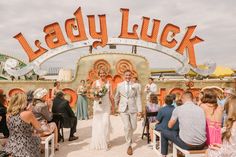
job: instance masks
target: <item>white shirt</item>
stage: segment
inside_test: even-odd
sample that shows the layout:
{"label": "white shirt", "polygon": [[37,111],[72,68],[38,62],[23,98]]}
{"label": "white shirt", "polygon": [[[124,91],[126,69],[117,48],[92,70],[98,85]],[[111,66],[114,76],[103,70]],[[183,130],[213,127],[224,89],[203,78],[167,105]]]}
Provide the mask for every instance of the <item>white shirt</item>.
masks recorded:
{"label": "white shirt", "polygon": [[[125,83],[125,90],[127,95],[129,91],[130,93],[131,89],[131,81],[127,82],[126,80]],[[128,90],[128,88],[129,88],[129,89]]]}
{"label": "white shirt", "polygon": [[150,93],[156,93],[157,91],[157,85],[154,83],[150,84],[147,84],[145,88],[145,92]]}

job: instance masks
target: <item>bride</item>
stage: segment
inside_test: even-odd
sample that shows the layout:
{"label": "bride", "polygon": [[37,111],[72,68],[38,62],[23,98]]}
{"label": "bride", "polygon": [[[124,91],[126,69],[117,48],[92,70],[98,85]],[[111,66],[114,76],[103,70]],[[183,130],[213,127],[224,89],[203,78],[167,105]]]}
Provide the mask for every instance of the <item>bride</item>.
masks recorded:
{"label": "bride", "polygon": [[93,94],[97,89],[102,89],[106,87],[107,91],[102,98],[98,98],[94,95],[93,112],[92,132],[91,145],[91,149],[94,149],[99,150],[103,149],[107,150],[110,146],[109,142],[110,140],[111,125],[110,124],[110,113],[111,107],[112,93],[111,86],[109,82],[106,78],[106,73],[104,70],[100,69],[98,73],[99,79],[93,82],[92,89]]}

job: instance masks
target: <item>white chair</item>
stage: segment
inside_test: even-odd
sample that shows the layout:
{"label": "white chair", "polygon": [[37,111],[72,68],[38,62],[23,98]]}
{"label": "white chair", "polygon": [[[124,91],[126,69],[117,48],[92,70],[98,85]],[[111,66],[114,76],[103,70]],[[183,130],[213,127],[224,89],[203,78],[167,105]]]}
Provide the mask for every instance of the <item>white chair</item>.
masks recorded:
{"label": "white chair", "polygon": [[[54,157],[54,134],[52,134],[48,136],[45,138],[44,137],[42,141],[41,139],[41,144],[46,146],[44,146],[45,148],[45,157]],[[51,140],[51,151],[49,151],[49,143]]]}
{"label": "white chair", "polygon": [[[161,133],[160,132],[155,130],[154,128],[153,130],[153,150],[159,155],[161,155]],[[159,138],[159,142],[158,147],[159,147],[157,150],[157,135]]]}
{"label": "white chair", "polygon": [[173,157],[177,157],[177,152],[178,150],[184,154],[185,156],[186,157],[204,157],[206,156],[205,152],[206,154],[206,149],[200,150],[185,150],[181,148],[174,144],[173,145]]}

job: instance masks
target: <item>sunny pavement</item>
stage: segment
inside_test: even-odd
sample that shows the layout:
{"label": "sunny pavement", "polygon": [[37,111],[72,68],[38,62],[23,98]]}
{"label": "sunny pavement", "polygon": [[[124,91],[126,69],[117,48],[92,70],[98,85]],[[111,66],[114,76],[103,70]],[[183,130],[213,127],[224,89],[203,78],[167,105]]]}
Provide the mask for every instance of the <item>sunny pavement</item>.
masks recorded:
{"label": "sunny pavement", "polygon": [[[117,116],[111,116],[111,123],[113,130],[111,134],[111,143],[112,147],[108,150],[92,150],[88,147],[90,146],[91,135],[92,127],[91,129],[92,119],[80,121],[78,121],[77,128],[77,135],[79,135],[79,140],[74,141],[70,142],[68,140],[69,129],[64,129],[64,132],[65,142],[60,143],[60,147],[59,151],[55,152],[55,156],[58,157],[129,157],[126,153],[127,149],[125,142],[123,124],[119,115]],[[158,157],[158,156],[152,149],[151,145],[146,144],[148,143],[147,142],[145,137],[142,141],[141,136],[143,127],[142,125],[143,121],[138,121],[138,125],[137,129],[134,134],[134,139],[133,148],[134,152],[132,156],[133,157]]]}

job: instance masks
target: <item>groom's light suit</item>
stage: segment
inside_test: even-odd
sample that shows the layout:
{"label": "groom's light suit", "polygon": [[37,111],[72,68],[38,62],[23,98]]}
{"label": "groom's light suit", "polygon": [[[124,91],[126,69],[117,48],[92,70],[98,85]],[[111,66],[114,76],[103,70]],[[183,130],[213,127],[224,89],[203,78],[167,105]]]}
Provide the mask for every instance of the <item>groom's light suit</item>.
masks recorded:
{"label": "groom's light suit", "polygon": [[140,93],[136,86],[134,86],[130,83],[128,83],[125,81],[124,81],[117,85],[117,88],[115,98],[115,104],[118,105],[118,110],[120,113],[124,126],[125,135],[126,141],[129,146],[131,146],[132,142],[133,132],[136,130],[137,126],[137,112],[141,112],[142,110],[141,100]]}

